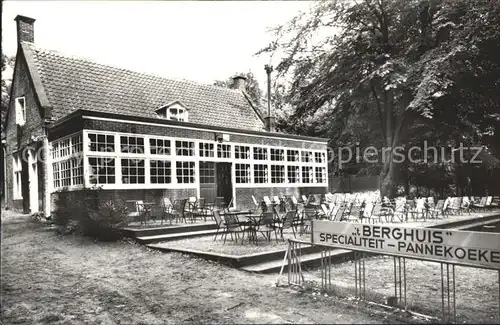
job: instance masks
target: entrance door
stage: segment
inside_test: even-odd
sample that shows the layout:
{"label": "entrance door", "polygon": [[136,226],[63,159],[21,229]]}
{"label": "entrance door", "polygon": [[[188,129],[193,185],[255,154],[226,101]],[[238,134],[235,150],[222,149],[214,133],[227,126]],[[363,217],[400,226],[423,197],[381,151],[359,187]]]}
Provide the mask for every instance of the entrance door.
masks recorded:
{"label": "entrance door", "polygon": [[23,213],[28,214],[30,211],[30,186],[29,182],[30,168],[30,164],[25,160],[27,159],[21,159],[21,164],[22,168],[21,175],[21,191],[23,199]]}
{"label": "entrance door", "polygon": [[230,203],[232,196],[232,184],[231,169],[232,163],[216,163],[217,187],[217,196],[224,197],[225,204],[227,205]]}
{"label": "entrance door", "polygon": [[30,198],[29,202],[30,206],[30,212],[33,213],[38,212],[39,208],[38,195],[39,191],[38,190],[38,175],[37,170],[38,170],[36,161],[32,161],[30,165],[29,185],[30,191]]}
{"label": "entrance door", "polygon": [[205,202],[210,202],[210,203],[214,202],[217,195],[216,171],[214,162],[200,162],[199,166],[200,184],[200,197],[205,198]]}

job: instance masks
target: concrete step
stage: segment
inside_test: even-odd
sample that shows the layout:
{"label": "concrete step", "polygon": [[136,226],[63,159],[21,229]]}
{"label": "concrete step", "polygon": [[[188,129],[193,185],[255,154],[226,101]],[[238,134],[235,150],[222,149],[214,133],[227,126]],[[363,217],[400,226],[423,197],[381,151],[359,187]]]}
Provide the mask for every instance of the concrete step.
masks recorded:
{"label": "concrete step", "polygon": [[150,236],[140,236],[135,238],[138,243],[142,244],[147,244],[161,242],[172,241],[182,239],[195,237],[215,235],[217,231],[216,229],[212,229],[208,230],[194,231],[189,232],[175,233],[158,235]]}
{"label": "concrete step", "polygon": [[123,229],[127,237],[135,238],[140,237],[145,237],[161,235],[182,233],[187,232],[191,232],[218,229],[214,221],[213,223],[189,224],[184,224],[178,225],[157,227],[151,228],[142,228],[128,227]]}
{"label": "concrete step", "polygon": [[474,223],[460,226],[455,228],[455,230],[462,230],[479,231],[484,226],[489,226],[489,225],[498,223],[500,220],[500,215],[493,219],[489,218],[485,220],[482,220],[479,222]]}
{"label": "concrete step", "polygon": [[[245,266],[240,269],[250,272],[263,273],[280,272],[283,262],[284,255],[278,260],[269,261]],[[321,252],[316,252],[303,255],[301,255],[300,259],[302,268],[307,267],[311,267],[320,265],[321,261]],[[331,249],[331,255],[332,263],[338,263],[352,257],[353,253],[352,251],[341,249]],[[287,261],[285,260],[284,271],[288,269]]]}
{"label": "concrete step", "polygon": [[467,228],[467,226],[482,222],[484,222],[497,219],[499,215],[500,211],[496,211],[494,212],[490,212],[486,213],[479,217],[475,217],[470,219],[465,219],[453,221],[446,221],[446,217],[442,222],[434,225],[427,226],[427,228],[452,229],[463,229]]}
{"label": "concrete step", "polygon": [[[238,265],[241,267],[260,263],[269,262],[278,260],[282,260],[287,249],[279,250],[274,251],[264,252],[247,255],[241,258]],[[312,253],[319,252],[322,248],[318,246],[303,245],[299,250],[301,255],[306,255]]]}

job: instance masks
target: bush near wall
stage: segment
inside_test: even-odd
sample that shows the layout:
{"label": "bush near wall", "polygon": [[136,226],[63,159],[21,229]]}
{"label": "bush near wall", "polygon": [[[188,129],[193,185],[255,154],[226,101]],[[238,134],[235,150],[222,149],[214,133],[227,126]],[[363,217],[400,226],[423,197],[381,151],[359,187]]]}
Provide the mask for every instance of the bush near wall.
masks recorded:
{"label": "bush near wall", "polygon": [[92,187],[76,192],[63,190],[58,193],[56,203],[57,208],[54,212],[53,217],[54,224],[58,225],[64,233],[75,233],[94,238],[103,241],[112,241],[122,238],[121,228],[129,224],[129,220],[126,207],[121,203],[109,200],[103,199],[100,193],[103,190],[99,187]]}

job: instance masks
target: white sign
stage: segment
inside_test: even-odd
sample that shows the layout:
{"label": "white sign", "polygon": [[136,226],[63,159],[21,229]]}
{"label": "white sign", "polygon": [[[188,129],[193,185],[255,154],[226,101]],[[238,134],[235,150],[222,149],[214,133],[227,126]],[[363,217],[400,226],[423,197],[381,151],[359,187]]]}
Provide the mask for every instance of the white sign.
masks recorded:
{"label": "white sign", "polygon": [[500,234],[493,233],[424,228],[415,228],[400,226],[393,226],[362,224],[313,220],[312,229],[312,243],[331,246],[339,248],[350,249],[398,256],[423,259],[432,261],[453,263],[472,266],[478,266],[493,269],[500,269]]}

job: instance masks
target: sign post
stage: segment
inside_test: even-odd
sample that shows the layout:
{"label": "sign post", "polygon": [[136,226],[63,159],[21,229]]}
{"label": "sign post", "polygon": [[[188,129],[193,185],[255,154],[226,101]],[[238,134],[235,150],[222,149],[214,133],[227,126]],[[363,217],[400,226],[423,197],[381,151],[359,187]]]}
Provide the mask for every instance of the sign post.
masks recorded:
{"label": "sign post", "polygon": [[402,226],[365,224],[359,224],[318,220],[312,220],[312,234],[311,239],[313,244],[323,245],[366,252],[377,253],[437,262],[491,269],[500,270],[500,235],[495,233],[424,228],[415,228]]}

